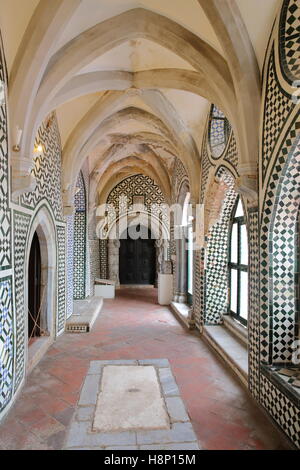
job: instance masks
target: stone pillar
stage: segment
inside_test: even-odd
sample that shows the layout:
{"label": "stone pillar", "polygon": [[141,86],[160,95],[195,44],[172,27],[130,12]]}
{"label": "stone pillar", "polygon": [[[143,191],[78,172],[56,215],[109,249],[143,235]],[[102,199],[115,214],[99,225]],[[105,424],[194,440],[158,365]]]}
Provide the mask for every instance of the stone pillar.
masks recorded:
{"label": "stone pillar", "polygon": [[108,243],[107,239],[100,239],[99,242],[99,248],[100,256],[99,254],[100,262],[100,278],[103,279],[108,279]]}
{"label": "stone pillar", "polygon": [[117,287],[118,286],[120,285],[119,274],[119,255],[120,241],[118,240],[113,239],[112,241],[111,238],[108,242],[108,263],[109,279],[115,281]]}
{"label": "stone pillar", "polygon": [[180,303],[186,303],[187,299],[187,252],[186,248],[185,227],[183,226],[176,226],[175,229],[175,235],[176,257],[175,284],[175,290],[174,301]]}

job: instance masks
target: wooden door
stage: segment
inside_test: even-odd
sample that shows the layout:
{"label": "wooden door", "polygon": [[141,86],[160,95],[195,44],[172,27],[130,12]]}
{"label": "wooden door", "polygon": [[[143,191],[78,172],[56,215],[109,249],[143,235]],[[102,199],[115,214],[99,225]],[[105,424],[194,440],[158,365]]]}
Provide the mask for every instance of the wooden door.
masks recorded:
{"label": "wooden door", "polygon": [[153,285],[155,280],[155,240],[151,239],[151,233],[149,229],[147,239],[137,238],[139,239],[134,240],[130,238],[127,231],[127,239],[120,239],[120,253],[119,270],[120,284],[148,284]]}
{"label": "wooden door", "polygon": [[39,312],[41,300],[41,260],[40,245],[37,233],[35,232],[32,242],[29,259],[28,276],[28,336],[29,338],[37,336],[40,336],[40,317]]}

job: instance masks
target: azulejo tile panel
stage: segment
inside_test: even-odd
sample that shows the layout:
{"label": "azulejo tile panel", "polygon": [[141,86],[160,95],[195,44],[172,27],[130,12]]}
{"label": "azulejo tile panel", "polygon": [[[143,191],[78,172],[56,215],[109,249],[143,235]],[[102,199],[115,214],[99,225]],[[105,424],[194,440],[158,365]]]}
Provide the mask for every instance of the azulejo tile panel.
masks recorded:
{"label": "azulejo tile panel", "polygon": [[74,242],[73,249],[74,247],[73,262],[73,291],[74,299],[78,300],[86,298],[87,263],[86,254],[87,238],[86,203],[86,190],[85,183],[82,171],[81,171],[78,176],[76,187],[79,189],[75,197],[74,233]]}
{"label": "azulejo tile panel", "polygon": [[300,413],[298,408],[282,393],[262,374],[261,377],[261,401],[264,406],[277,423],[278,423],[299,449],[300,447]]}
{"label": "azulejo tile panel", "polygon": [[263,134],[262,138],[263,144],[262,175],[262,180],[264,180],[269,165],[272,161],[274,147],[277,142],[281,132],[294,106],[291,96],[284,91],[279,82],[276,69],[274,53],[274,49],[273,47],[269,58],[266,85],[266,91],[264,113]]}
{"label": "azulejo tile panel", "polygon": [[73,257],[74,255],[74,215],[67,217],[67,223],[66,227],[67,241],[66,255],[67,269],[67,309],[66,318],[68,318],[72,315],[73,311],[73,295],[74,297],[73,289],[74,291],[73,282],[73,277],[74,261]]}
{"label": "azulejo tile panel", "polygon": [[209,232],[207,245],[206,262],[206,267],[205,324],[220,324],[223,320],[223,315],[227,312],[228,298],[228,246],[229,226],[231,214],[237,197],[237,193],[234,189],[234,178],[230,175],[228,171],[221,167],[217,174],[218,177],[223,179],[228,187],[219,219],[212,227]]}
{"label": "azulejo tile panel", "polygon": [[249,370],[249,388],[251,392],[256,399],[259,399],[259,360],[260,354],[259,347],[260,329],[259,306],[259,230],[258,223],[259,219],[258,214],[258,210],[255,209],[248,212],[248,227],[249,249],[249,307],[248,330],[249,345],[248,346]]}
{"label": "azulejo tile panel", "polygon": [[[5,101],[1,107],[0,105],[0,271],[8,269],[11,267],[11,211],[9,207],[9,190],[8,157],[8,143],[7,120],[7,112]],[[6,77],[7,78],[5,61],[3,56],[2,41],[0,36],[0,79],[4,84],[5,88],[7,85]]]}
{"label": "azulejo tile panel", "polygon": [[15,210],[13,214],[14,224],[14,262],[15,284],[15,295],[16,325],[16,346],[15,369],[15,391],[17,390],[24,376],[25,358],[25,301],[24,297],[25,293],[25,256],[27,245],[26,245],[31,216]]}
{"label": "azulejo tile panel", "polygon": [[279,31],[279,48],[281,68],[287,80],[291,82],[300,78],[300,44],[299,39],[300,29],[299,25],[300,11],[300,5],[299,0],[284,0],[282,9],[280,22],[282,26]]}
{"label": "azulejo tile panel", "polygon": [[8,277],[0,279],[0,412],[4,409],[11,399],[13,388],[13,358],[14,342],[13,327],[14,329],[13,320],[12,289],[12,277]]}
{"label": "azulejo tile panel", "polygon": [[108,277],[108,247],[107,240],[99,240],[100,246],[99,244],[100,258],[100,278],[103,279],[107,279]]}
{"label": "azulejo tile panel", "polygon": [[[300,127],[300,123],[295,119],[291,124],[288,134],[282,138],[282,145],[277,155],[273,165],[273,170],[270,176],[269,181],[264,194],[264,201],[262,211],[260,233],[260,244],[261,268],[260,272],[261,284],[261,349],[261,360],[265,363],[270,363],[272,355],[270,336],[272,332],[272,325],[270,322],[270,305],[272,310],[273,306],[270,297],[270,272],[271,262],[269,254],[269,241],[273,236],[272,222],[278,209],[282,211],[281,207],[284,207],[285,202],[279,200],[282,183],[279,185],[280,180],[283,176],[284,167],[286,168],[293,155],[296,159],[300,158],[297,149],[297,143],[299,146],[299,136],[298,131]],[[278,233],[282,236],[285,241],[289,238],[288,231],[280,229]],[[279,258],[273,255],[272,260],[276,262],[281,262]],[[289,198],[289,191],[287,191],[287,198]],[[297,171],[296,166],[293,171]]]}
{"label": "azulejo tile panel", "polygon": [[[113,206],[117,217],[119,213],[119,201],[121,201],[121,211],[127,211],[133,203],[133,196],[144,196],[144,204],[148,211],[150,211],[153,204],[162,204],[165,202],[163,194],[161,190],[150,177],[143,175],[134,175],[123,180],[112,190],[107,199],[107,203]],[[126,207],[122,208],[122,197],[126,201],[125,197],[127,197],[127,203]],[[114,218],[114,214],[111,214],[110,219]]]}
{"label": "azulejo tile panel", "polygon": [[35,157],[35,166],[32,171],[36,179],[36,188],[32,191],[21,196],[21,205],[34,210],[35,208],[42,199],[46,199],[52,208],[56,221],[63,221],[62,204],[61,179],[61,151],[60,136],[57,121],[54,113],[49,120],[46,119],[39,128],[36,140],[36,144],[42,144],[44,150],[42,156]]}
{"label": "azulejo tile panel", "polygon": [[177,203],[180,191],[180,190],[184,181],[190,182],[188,177],[187,172],[182,162],[179,158],[175,158],[174,165],[172,177],[172,199],[173,203]]}
{"label": "azulejo tile panel", "polygon": [[74,299],[78,300],[85,298],[85,286],[86,264],[86,240],[85,236],[86,232],[86,217],[85,212],[76,212],[74,220],[74,263],[73,267],[74,285]]}
{"label": "azulejo tile panel", "polygon": [[[264,110],[262,126],[263,147],[261,157],[260,180],[263,184],[261,193],[262,209],[260,224],[260,359],[262,364],[260,378],[260,401],[279,425],[296,445],[300,446],[299,406],[290,400],[290,384],[278,379],[279,375],[270,366],[282,365],[288,370],[292,368],[293,341],[297,335],[296,304],[295,293],[296,249],[295,251],[297,214],[299,209],[299,132],[300,126],[299,117],[293,112],[295,105],[290,97],[284,90],[288,89],[286,82],[290,84],[299,72],[299,11],[300,5],[298,0],[283,0],[279,22],[275,21],[275,27],[271,36],[265,62]],[[283,79],[279,71],[279,64],[275,62],[277,42],[279,37],[279,57]]]}
{"label": "azulejo tile panel", "polygon": [[60,333],[64,328],[66,316],[66,263],[65,259],[66,245],[66,228],[63,226],[56,226],[57,234],[57,303],[58,301],[57,310],[57,333]]}
{"label": "azulejo tile panel", "polygon": [[269,245],[272,249],[270,259],[270,278],[271,288],[272,310],[271,314],[273,335],[272,348],[272,363],[279,362],[292,362],[292,358],[294,351],[294,341],[296,337],[296,305],[295,278],[296,265],[297,261],[295,252],[295,248],[297,239],[297,218],[300,205],[300,147],[299,150],[295,149],[291,158],[288,163],[288,168],[279,183],[280,193],[278,202],[274,208],[275,216],[272,222],[271,228],[272,234],[272,240]]}
{"label": "azulejo tile panel", "polygon": [[238,163],[238,156],[236,140],[233,131],[231,134],[230,141],[228,145],[228,149],[225,156],[224,155],[224,160],[226,161],[235,168],[237,167]]}

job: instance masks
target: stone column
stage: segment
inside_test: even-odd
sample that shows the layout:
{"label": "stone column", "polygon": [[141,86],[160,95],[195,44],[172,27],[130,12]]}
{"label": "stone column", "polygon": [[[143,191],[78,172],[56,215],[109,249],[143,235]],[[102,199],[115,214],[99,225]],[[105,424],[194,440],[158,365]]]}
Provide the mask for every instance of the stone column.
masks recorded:
{"label": "stone column", "polygon": [[113,239],[113,240],[110,239],[108,243],[108,263],[109,279],[115,281],[117,287],[118,286],[120,285],[119,274],[119,255],[120,241],[118,240]]}
{"label": "stone column", "polygon": [[176,256],[175,285],[176,285],[175,290],[174,301],[180,303],[185,303],[187,300],[187,252],[186,248],[185,227],[183,226],[176,226],[175,229],[175,236]]}

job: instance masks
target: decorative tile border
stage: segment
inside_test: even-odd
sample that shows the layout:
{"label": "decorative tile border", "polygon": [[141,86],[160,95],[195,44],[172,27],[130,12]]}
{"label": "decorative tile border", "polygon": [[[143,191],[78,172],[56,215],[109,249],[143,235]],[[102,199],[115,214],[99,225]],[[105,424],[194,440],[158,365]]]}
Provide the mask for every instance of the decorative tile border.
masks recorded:
{"label": "decorative tile border", "polygon": [[75,196],[75,204],[74,227],[74,239],[73,246],[74,250],[73,265],[73,290],[74,300],[84,299],[86,296],[86,272],[87,268],[86,263],[86,250],[87,246],[86,241],[87,230],[86,209],[86,190],[82,172],[80,172],[78,176],[76,187],[80,189]]}
{"label": "decorative tile border", "polygon": [[264,374],[261,374],[260,395],[260,399],[262,404],[267,410],[273,418],[286,433],[296,446],[300,449],[300,416],[299,407],[295,406],[286,395],[286,392],[282,393],[278,388],[278,385],[274,385]]}
{"label": "decorative tile border", "polygon": [[[82,388],[74,418],[69,429],[64,448],[68,450],[80,450],[85,449],[96,450],[144,450],[149,449],[176,450],[199,450],[198,442],[178,388],[167,359],[150,359],[148,360],[115,360],[91,361],[89,370]],[[117,366],[128,365],[152,366],[156,369],[160,382],[162,394],[170,420],[170,429],[164,430],[144,430],[103,433],[92,431],[94,415],[100,386],[103,368],[108,365],[113,365]]]}
{"label": "decorative tile border", "polygon": [[218,221],[212,226],[209,232],[206,251],[205,293],[205,324],[221,324],[223,321],[223,315],[227,313],[228,305],[228,256],[229,234],[229,227],[232,211],[237,197],[237,193],[234,189],[234,179],[230,173],[222,166],[216,173],[218,178],[222,178],[228,186],[223,204],[222,211]]}
{"label": "decorative tile border", "polygon": [[16,324],[16,345],[15,368],[15,380],[14,389],[17,390],[24,376],[25,362],[25,298],[24,300],[25,292],[24,293],[25,285],[25,266],[24,266],[26,250],[26,244],[31,220],[31,216],[17,211],[13,211],[14,229],[14,262],[15,284],[15,304],[16,316],[15,320]]}
{"label": "decorative tile border", "polygon": [[0,343],[0,412],[4,409],[11,399],[13,390],[13,376],[14,362],[13,358],[14,348],[14,324],[12,298],[12,278],[11,276],[0,279]]}

